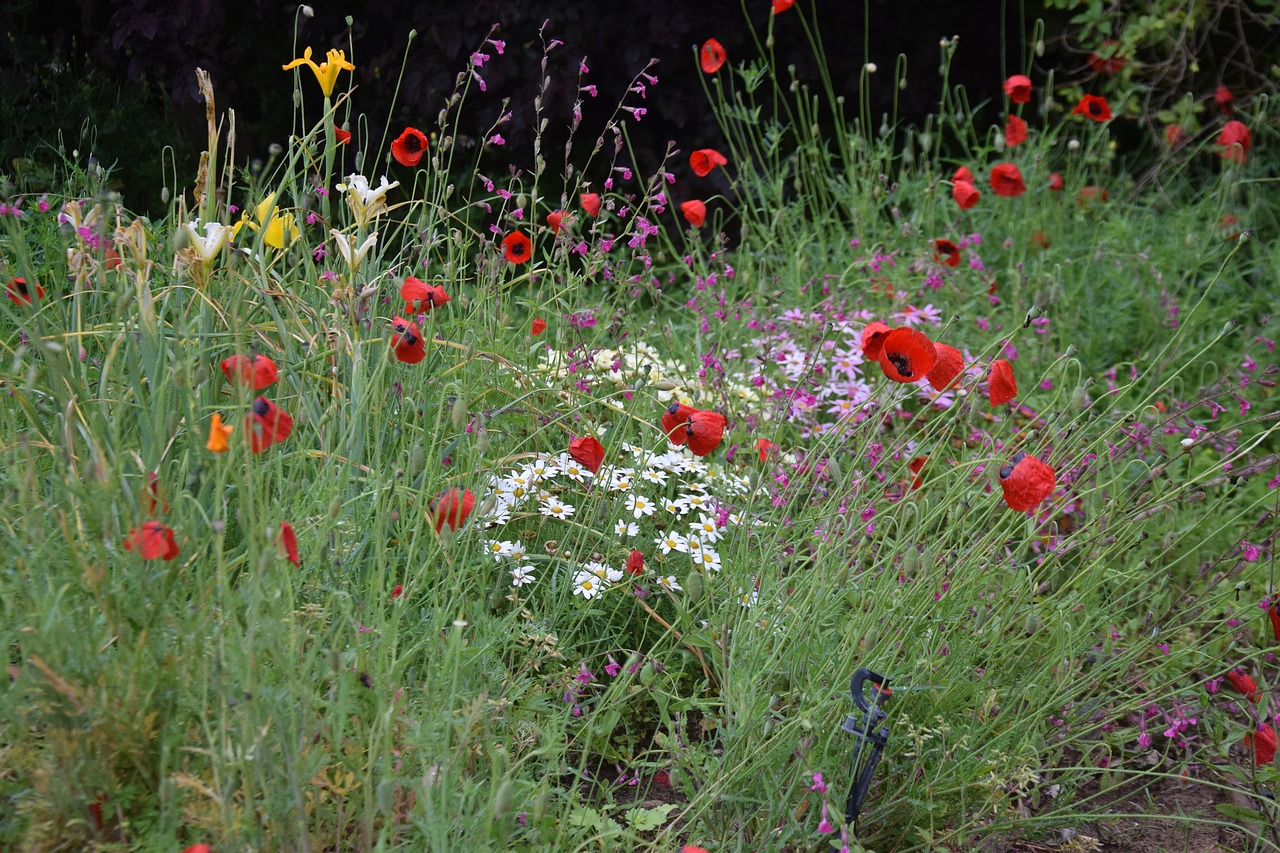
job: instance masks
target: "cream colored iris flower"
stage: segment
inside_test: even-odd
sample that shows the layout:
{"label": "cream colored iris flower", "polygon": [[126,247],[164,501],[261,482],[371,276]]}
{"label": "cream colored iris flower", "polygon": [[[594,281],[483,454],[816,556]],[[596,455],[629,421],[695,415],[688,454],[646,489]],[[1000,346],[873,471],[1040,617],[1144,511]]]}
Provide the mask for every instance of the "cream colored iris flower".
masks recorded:
{"label": "cream colored iris flower", "polygon": [[312,60],[312,49],[308,46],[304,51],[303,57],[282,66],[283,70],[290,70],[304,64],[310,67],[317,79],[323,94],[326,98],[330,97],[335,86],[338,73],[343,70],[354,71],[355,66],[346,60],[344,51],[333,49],[328,51],[326,60],[318,65]]}

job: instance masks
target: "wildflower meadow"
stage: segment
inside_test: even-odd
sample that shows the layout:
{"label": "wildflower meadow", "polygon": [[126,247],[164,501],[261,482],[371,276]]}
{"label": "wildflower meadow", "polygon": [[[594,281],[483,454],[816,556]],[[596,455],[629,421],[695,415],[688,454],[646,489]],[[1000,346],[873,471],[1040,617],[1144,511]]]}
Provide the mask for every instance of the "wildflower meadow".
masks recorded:
{"label": "wildflower meadow", "polygon": [[[1275,86],[1203,86],[1172,103],[1142,68],[1142,43],[1084,28],[1077,68],[1041,68],[1044,24],[1029,24],[1021,64],[977,92],[950,85],[948,71],[978,47],[942,37],[935,69],[864,66],[856,80],[832,80],[815,10],[803,0],[752,0],[688,51],[720,133],[637,155],[636,129],[663,107],[663,67],[639,66],[624,92],[598,88],[592,70],[609,57],[575,57],[577,102],[564,115],[537,97],[531,150],[507,144],[508,103],[482,141],[460,144],[457,117],[487,100],[486,82],[516,50],[540,51],[546,93],[549,58],[573,53],[550,20],[520,42],[495,23],[434,115],[371,130],[351,48],[299,45],[260,86],[294,116],[292,137],[251,169],[210,75],[197,71],[208,128],[204,153],[166,176],[166,214],[144,218],[89,151],[64,145],[57,184],[31,187],[6,174],[0,214],[0,533],[0,803],[0,850],[359,851],[393,850],[902,851],[1279,850],[1280,451]],[[927,90],[937,107],[922,125],[870,113],[872,91]],[[804,35],[819,75],[805,79],[773,40],[781,29]],[[589,99],[617,104],[602,127],[582,120]],[[542,146],[549,123],[568,128],[565,148]]]}

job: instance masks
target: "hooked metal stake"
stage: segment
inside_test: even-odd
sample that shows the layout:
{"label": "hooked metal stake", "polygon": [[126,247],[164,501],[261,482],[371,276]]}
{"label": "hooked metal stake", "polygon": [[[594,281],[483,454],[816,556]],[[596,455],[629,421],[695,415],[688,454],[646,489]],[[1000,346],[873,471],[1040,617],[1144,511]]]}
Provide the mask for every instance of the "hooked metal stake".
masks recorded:
{"label": "hooked metal stake", "polygon": [[[882,755],[889,733],[888,727],[878,727],[888,716],[879,704],[891,696],[890,679],[865,668],[859,668],[852,676],[850,688],[853,700],[862,713],[861,721],[854,715],[848,715],[840,728],[855,737],[850,764],[851,785],[846,804],[846,820],[856,836],[858,818],[869,789],[875,768]],[[868,681],[875,685],[869,702],[863,689]]]}

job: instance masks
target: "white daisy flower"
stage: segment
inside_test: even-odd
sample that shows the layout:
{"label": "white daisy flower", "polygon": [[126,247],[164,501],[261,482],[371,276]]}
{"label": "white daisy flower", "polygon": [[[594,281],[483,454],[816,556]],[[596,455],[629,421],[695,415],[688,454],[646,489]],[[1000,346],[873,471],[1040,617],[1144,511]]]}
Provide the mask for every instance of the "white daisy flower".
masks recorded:
{"label": "white daisy flower", "polygon": [[642,495],[633,493],[629,495],[626,501],[626,509],[631,512],[636,519],[649,516],[653,514],[656,508],[653,502],[648,498]]}
{"label": "white daisy flower", "polygon": [[659,576],[657,579],[658,584],[663,588],[669,591],[678,591],[683,589],[674,575],[670,576]]}
{"label": "white daisy flower", "polygon": [[638,525],[634,522],[628,522],[624,519],[621,519],[615,523],[615,534],[621,536],[635,536],[639,531]]}
{"label": "white daisy flower", "polygon": [[514,562],[519,562],[525,559],[526,555],[525,545],[520,541],[510,542],[511,548],[508,558]]}
{"label": "white daisy flower", "polygon": [[668,531],[653,541],[660,549],[663,554],[668,554],[673,551],[684,552],[688,552],[688,541],[684,536],[677,532],[673,531]]}
{"label": "white daisy flower", "polygon": [[560,472],[559,468],[553,460],[548,457],[541,456],[525,469],[530,476],[536,480],[547,479],[552,478]]}
{"label": "white daisy flower", "polygon": [[703,511],[711,508],[711,503],[710,496],[704,494],[694,493],[692,494],[687,494],[682,497],[689,509]]}
{"label": "white daisy flower", "polygon": [[668,476],[667,472],[659,468],[650,467],[645,469],[641,476],[646,481],[658,485],[663,485],[667,482]]}
{"label": "white daisy flower", "polygon": [[619,569],[607,566],[602,563],[592,561],[583,564],[583,570],[591,572],[595,576],[606,586],[621,580],[623,576],[623,572]]}
{"label": "white daisy flower", "polygon": [[708,543],[713,543],[718,541],[724,537],[721,531],[717,526],[715,518],[705,513],[701,513],[697,522],[691,522],[689,526],[692,531],[700,536],[702,540]]}
{"label": "white daisy flower", "polygon": [[540,508],[540,513],[546,516],[564,520],[573,515],[575,509],[573,506],[558,500],[553,496],[541,503]]}
{"label": "white daisy flower", "polygon": [[666,499],[663,503],[663,509],[669,513],[679,517],[681,517],[689,512],[689,508],[683,497],[679,499]]}
{"label": "white daisy flower", "polygon": [[694,557],[695,563],[699,564],[702,568],[717,572],[721,570],[721,559],[719,554],[713,549],[709,547],[705,547],[699,550],[698,554]]}
{"label": "white daisy flower", "polygon": [[513,543],[509,541],[489,540],[487,544],[488,553],[497,560],[509,557],[512,553]]}
{"label": "white daisy flower", "polygon": [[707,491],[707,486],[703,483],[697,482],[686,484],[686,489],[690,492],[696,492],[704,495]]}
{"label": "white daisy flower", "polygon": [[566,460],[562,459],[560,463],[560,471],[568,477],[576,482],[581,483],[592,477],[591,472],[571,458]]}
{"label": "white daisy flower", "polygon": [[698,554],[703,548],[703,544],[701,538],[695,534],[686,538],[687,551],[696,563],[698,560]]}
{"label": "white daisy flower", "polygon": [[603,584],[597,576],[588,571],[579,571],[573,580],[574,586],[573,595],[580,595],[586,600],[593,598],[601,592],[603,588]]}
{"label": "white daisy flower", "polygon": [[534,566],[530,564],[515,566],[509,571],[512,578],[512,586],[517,588],[531,583],[536,579],[534,575]]}
{"label": "white daisy flower", "polygon": [[739,526],[743,523],[744,519],[743,515],[740,513],[732,512],[727,515],[727,523],[734,526]]}
{"label": "white daisy flower", "polygon": [[758,599],[758,592],[754,588],[748,593],[739,588],[738,593],[741,606],[749,609],[757,603]]}

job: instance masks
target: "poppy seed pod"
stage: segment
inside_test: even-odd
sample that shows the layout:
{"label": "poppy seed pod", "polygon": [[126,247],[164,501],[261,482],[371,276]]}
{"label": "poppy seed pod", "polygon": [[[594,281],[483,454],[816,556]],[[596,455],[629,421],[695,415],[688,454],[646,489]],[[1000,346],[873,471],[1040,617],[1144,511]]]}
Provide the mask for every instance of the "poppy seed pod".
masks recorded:
{"label": "poppy seed pod", "polygon": [[1012,509],[1023,512],[1033,509],[1052,493],[1056,485],[1056,478],[1052,468],[1033,456],[1020,452],[1012,457],[1009,462],[999,469],[998,476],[1006,504]]}

